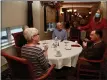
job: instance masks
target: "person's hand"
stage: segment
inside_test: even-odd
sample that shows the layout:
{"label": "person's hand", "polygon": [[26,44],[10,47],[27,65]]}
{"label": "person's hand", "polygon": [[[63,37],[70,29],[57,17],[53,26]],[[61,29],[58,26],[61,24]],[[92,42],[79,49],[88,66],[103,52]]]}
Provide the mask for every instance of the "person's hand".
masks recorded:
{"label": "person's hand", "polygon": [[48,49],[48,45],[45,45],[44,48],[45,51],[49,50]]}
{"label": "person's hand", "polygon": [[83,47],[86,48],[87,46],[87,42],[84,42],[83,40]]}
{"label": "person's hand", "polygon": [[48,55],[46,50],[44,53],[45,57],[49,56]]}
{"label": "person's hand", "polygon": [[47,53],[48,47],[46,44],[44,47],[44,54],[47,58],[48,54]]}

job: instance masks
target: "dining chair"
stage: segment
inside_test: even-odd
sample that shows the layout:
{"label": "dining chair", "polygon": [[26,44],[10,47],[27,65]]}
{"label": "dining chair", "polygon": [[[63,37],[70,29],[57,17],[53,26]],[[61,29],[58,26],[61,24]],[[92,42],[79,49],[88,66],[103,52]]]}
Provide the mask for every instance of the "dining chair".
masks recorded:
{"label": "dining chair", "polygon": [[5,57],[8,63],[9,67],[11,71],[12,77],[13,80],[47,80],[48,78],[51,74],[55,66],[54,64],[52,65],[51,66],[44,75],[39,77],[40,78],[36,78],[34,77],[35,75],[33,73],[33,67],[31,63],[26,59],[14,56],[10,55],[7,53],[3,51],[1,51],[1,55]]}
{"label": "dining chair", "polygon": [[19,47],[15,45],[14,46],[16,51],[17,57],[21,57],[21,47]]}
{"label": "dining chair", "polygon": [[23,32],[18,32],[16,33],[12,33],[13,39],[14,37],[15,45],[14,46],[16,50],[18,58],[19,57],[21,57],[21,53],[20,55],[21,51],[21,47],[28,42],[26,40],[24,37]]}
{"label": "dining chair", "polygon": [[[77,80],[82,80],[80,78],[81,76],[89,78],[92,78],[92,79],[93,80],[93,78],[96,78],[100,80],[102,80],[102,75],[101,77],[102,73],[102,68],[104,65],[104,57],[106,53],[107,55],[106,50],[105,52],[102,59],[100,60],[89,60],[85,58],[81,57],[78,59],[77,68]],[[84,61],[92,64],[92,66],[86,65],[83,63]],[[91,80],[91,79],[90,79],[90,80]],[[95,79],[95,80],[96,80],[96,79]]]}
{"label": "dining chair", "polygon": [[16,33],[12,33],[13,39],[14,37],[15,45],[16,46],[21,47],[28,42],[26,40],[24,37],[23,32],[18,32]]}

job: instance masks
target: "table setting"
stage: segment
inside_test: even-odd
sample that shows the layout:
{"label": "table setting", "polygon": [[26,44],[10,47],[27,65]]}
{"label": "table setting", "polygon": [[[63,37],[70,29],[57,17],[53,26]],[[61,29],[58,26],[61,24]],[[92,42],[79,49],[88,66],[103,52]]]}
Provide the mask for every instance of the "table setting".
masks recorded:
{"label": "table setting", "polygon": [[82,50],[82,46],[80,44],[79,45],[77,41],[73,42],[74,41],[62,40],[64,41],[59,40],[55,41],[57,40],[43,40],[38,43],[40,43],[39,47],[41,47],[44,51],[44,46],[47,46],[48,48],[48,52],[47,50],[48,57],[47,55],[50,64],[56,64],[56,68],[59,69],[63,67],[64,66],[72,67],[70,66],[76,67],[76,62],[77,64],[78,57]]}

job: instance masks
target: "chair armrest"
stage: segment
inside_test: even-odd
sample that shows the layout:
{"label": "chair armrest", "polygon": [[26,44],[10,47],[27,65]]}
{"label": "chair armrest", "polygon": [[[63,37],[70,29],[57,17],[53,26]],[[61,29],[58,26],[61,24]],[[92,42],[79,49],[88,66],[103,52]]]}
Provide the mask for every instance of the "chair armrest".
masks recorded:
{"label": "chair armrest", "polygon": [[37,80],[43,80],[48,77],[48,76],[52,71],[56,65],[54,64],[52,65],[51,66],[46,73],[42,76],[36,79]]}
{"label": "chair armrest", "polygon": [[80,60],[89,62],[98,63],[104,61],[102,60],[89,60],[85,58],[81,57],[81,58],[78,59]]}
{"label": "chair armrest", "polygon": [[1,51],[1,56],[3,56],[7,59],[12,59],[17,61],[22,62],[25,64],[27,64],[27,59],[18,57],[17,56],[9,55],[7,55],[9,54],[3,51]]}

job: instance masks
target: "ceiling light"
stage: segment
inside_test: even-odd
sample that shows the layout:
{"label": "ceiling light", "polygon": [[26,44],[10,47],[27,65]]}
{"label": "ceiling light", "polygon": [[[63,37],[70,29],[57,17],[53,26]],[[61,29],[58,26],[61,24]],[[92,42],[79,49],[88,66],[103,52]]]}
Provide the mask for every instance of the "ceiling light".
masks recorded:
{"label": "ceiling light", "polygon": [[89,12],[90,15],[92,12]]}
{"label": "ceiling light", "polygon": [[77,12],[77,9],[74,9],[74,12]]}

